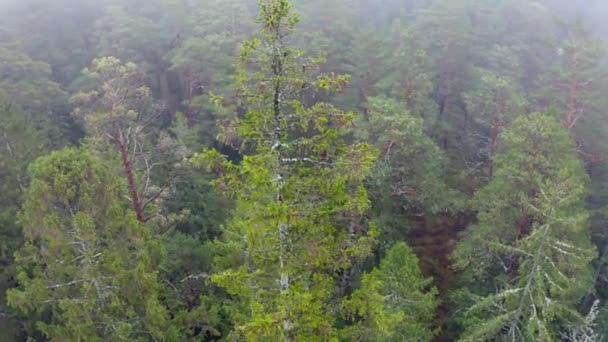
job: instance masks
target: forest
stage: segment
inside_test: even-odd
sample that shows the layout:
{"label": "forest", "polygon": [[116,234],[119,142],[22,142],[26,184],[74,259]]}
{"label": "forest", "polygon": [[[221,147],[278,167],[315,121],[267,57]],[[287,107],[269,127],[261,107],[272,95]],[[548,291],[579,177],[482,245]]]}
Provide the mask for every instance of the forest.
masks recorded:
{"label": "forest", "polygon": [[27,341],[538,341],[608,342],[608,1],[599,0],[0,0],[0,342]]}

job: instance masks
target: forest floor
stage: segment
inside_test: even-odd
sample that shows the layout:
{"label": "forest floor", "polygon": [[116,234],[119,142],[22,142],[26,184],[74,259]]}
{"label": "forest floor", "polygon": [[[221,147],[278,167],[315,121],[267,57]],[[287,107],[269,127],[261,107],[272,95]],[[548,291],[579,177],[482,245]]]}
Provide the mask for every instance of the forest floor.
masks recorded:
{"label": "forest floor", "polygon": [[419,259],[421,269],[425,276],[433,278],[434,285],[438,288],[441,304],[437,309],[435,323],[441,330],[435,341],[440,342],[454,340],[448,325],[452,311],[448,295],[457,286],[458,276],[452,265],[450,255],[456,246],[460,234],[472,221],[471,215],[464,215],[459,217],[445,216],[417,220],[415,227],[407,237],[407,241],[415,251]]}

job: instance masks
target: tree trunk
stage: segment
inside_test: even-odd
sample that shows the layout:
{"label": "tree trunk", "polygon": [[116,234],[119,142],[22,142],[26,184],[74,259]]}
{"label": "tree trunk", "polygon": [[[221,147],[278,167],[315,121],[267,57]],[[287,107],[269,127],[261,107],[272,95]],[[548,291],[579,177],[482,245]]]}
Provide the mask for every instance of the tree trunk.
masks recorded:
{"label": "tree trunk", "polygon": [[116,140],[116,144],[118,145],[121,155],[123,166],[129,189],[132,206],[136,214],[137,219],[140,223],[144,223],[145,221],[143,210],[143,206],[138,194],[136,183],[134,176],[131,162],[128,154],[127,147],[124,141],[120,140]]}
{"label": "tree trunk", "polygon": [[[273,148],[277,150],[277,168],[275,171],[275,178],[277,182],[277,195],[276,200],[278,205],[283,202],[283,189],[285,182],[286,175],[283,174],[282,166],[283,162],[283,155],[282,151],[284,146],[282,140],[282,85],[281,78],[284,72],[282,63],[283,51],[280,33],[276,31],[275,44],[273,51],[274,55],[272,65],[274,80],[273,109],[274,126]],[[279,274],[280,293],[283,298],[287,295],[290,285],[290,275],[288,271],[288,259],[287,254],[289,246],[289,225],[285,222],[279,222],[277,226],[279,239]],[[292,323],[289,317],[285,317],[282,323],[285,342],[291,342],[290,332]],[[290,311],[288,307],[286,310],[288,316]]]}

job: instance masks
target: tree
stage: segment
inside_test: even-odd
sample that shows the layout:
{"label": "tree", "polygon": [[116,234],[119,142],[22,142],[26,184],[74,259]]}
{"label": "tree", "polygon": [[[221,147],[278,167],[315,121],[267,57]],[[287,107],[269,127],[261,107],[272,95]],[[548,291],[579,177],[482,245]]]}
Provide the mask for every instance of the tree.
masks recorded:
{"label": "tree", "polygon": [[245,339],[282,339],[287,341],[309,338],[333,339],[336,333],[330,309],[330,299],[337,286],[332,279],[341,273],[346,274],[353,263],[370,254],[372,236],[364,233],[365,213],[369,205],[366,191],[360,183],[368,174],[374,159],[373,149],[366,144],[347,145],[340,136],[353,117],[324,102],[306,106],[299,101],[303,92],[315,90],[331,91],[342,88],[347,77],[330,75],[311,76],[320,60],[304,57],[302,52],[287,45],[287,40],[299,18],[291,12],[291,4],[286,0],[264,0],[259,2],[261,37],[243,43],[237,78],[244,105],[249,110],[244,118],[234,121],[233,128],[239,135],[241,150],[247,154],[240,164],[231,163],[218,152],[210,150],[195,158],[220,174],[216,185],[234,197],[236,204],[234,215],[224,232],[222,252],[216,259],[216,265],[227,267],[212,276],[214,282],[224,288],[235,298],[232,320],[235,326],[233,334]]}
{"label": "tree", "polygon": [[541,105],[548,106],[557,106],[562,112],[562,124],[569,129],[575,128],[581,119],[589,115],[588,111],[593,111],[597,94],[600,89],[599,85],[605,82],[607,74],[601,66],[603,51],[602,45],[587,31],[581,23],[561,23],[560,28],[563,32],[560,41],[552,46],[555,51],[555,64],[548,71],[541,80],[547,86],[541,97]]}
{"label": "tree", "polygon": [[388,44],[395,47],[387,57],[386,63],[392,64],[392,70],[386,72],[384,76],[376,85],[384,95],[398,100],[410,110],[414,116],[424,118],[425,127],[431,126],[437,118],[438,107],[433,98],[432,61],[422,45],[424,41],[406,24],[396,20],[391,26]]}
{"label": "tree", "polygon": [[[479,80],[475,86],[463,95],[467,110],[471,115],[475,127],[472,133],[479,142],[473,144],[477,147],[475,152],[478,156],[474,159],[481,160],[488,170],[487,174],[491,178],[493,171],[492,160],[499,142],[498,138],[500,134],[523,109],[525,101],[517,86],[517,82],[507,75],[503,76],[485,68],[478,68]],[[497,47],[495,53],[504,61],[508,61],[509,50]],[[498,66],[504,73],[504,66]]]}
{"label": "tree", "polygon": [[[167,86],[167,71],[169,64],[165,57],[178,32],[176,32],[177,27],[171,26],[163,28],[164,8],[162,1],[152,0],[144,2],[136,0],[130,1],[116,1],[112,3],[106,4],[104,14],[95,23],[95,27],[99,40],[97,47],[102,56],[114,56],[122,60],[135,62],[150,77],[149,82],[152,89],[164,100],[169,96]],[[157,32],[151,35],[150,32]]]}
{"label": "tree", "polygon": [[[474,200],[479,222],[467,230],[455,255],[458,265],[475,285],[471,289],[481,295],[472,298],[473,304],[467,312],[465,339],[470,341],[489,340],[502,336],[520,340],[553,341],[570,325],[583,322],[576,308],[592,281],[589,264],[593,255],[587,219],[589,214],[584,205],[587,177],[576,153],[574,142],[552,113],[537,113],[518,118],[509,129],[501,134],[501,145],[495,159],[495,173],[491,182],[476,194]],[[491,294],[496,287],[498,292]]]}
{"label": "tree", "polygon": [[52,71],[50,65],[42,61],[34,60],[24,52],[22,46],[17,42],[15,37],[12,36],[0,29],[0,75],[2,75],[0,82],[0,94],[13,104],[20,107],[27,112],[38,114],[46,114],[51,113],[59,106],[66,103],[67,97],[65,93],[61,88],[60,85],[53,81],[52,76]]}
{"label": "tree", "polygon": [[124,201],[124,188],[114,175],[111,168],[87,149],[65,149],[39,159],[28,168],[32,181],[24,196],[24,204],[19,216],[26,244],[17,253],[19,287],[8,291],[9,304],[37,321],[36,329],[52,340],[116,340],[140,338],[160,339],[171,336],[171,330],[165,330],[165,312],[157,298],[159,286],[155,270],[162,255],[160,246],[137,220]]}
{"label": "tree", "polygon": [[432,323],[437,305],[437,289],[429,286],[433,279],[424,279],[418,265],[418,259],[410,247],[403,242],[398,242],[390,248],[377,269],[363,275],[361,288],[357,290],[343,303],[346,316],[351,319],[351,324],[341,331],[341,337],[348,340],[364,341],[368,340],[383,341],[431,341],[436,332],[432,328]]}
{"label": "tree", "polygon": [[423,120],[414,116],[395,100],[381,97],[370,97],[367,103],[367,116],[357,121],[357,133],[362,140],[372,142],[381,152],[381,157],[376,161],[374,176],[370,178],[370,192],[379,226],[386,232],[394,231],[399,232],[398,236],[402,235],[404,225],[411,215],[456,211],[464,206],[463,200],[458,192],[450,188],[446,182],[446,174],[447,160],[443,152],[424,132]]}
{"label": "tree", "polygon": [[477,51],[472,48],[473,35],[471,17],[469,13],[472,5],[465,1],[437,1],[416,20],[415,29],[427,32],[425,41],[422,43],[431,61],[435,88],[433,93],[435,101],[439,107],[437,118],[433,126],[433,135],[444,149],[451,149],[450,141],[459,139],[463,131],[458,129],[466,124],[467,114],[462,108],[462,101],[461,94],[473,81],[472,68]]}
{"label": "tree", "polygon": [[84,70],[84,74],[93,81],[92,89],[76,93],[70,100],[77,106],[72,114],[81,123],[92,138],[100,142],[109,141],[121,158],[124,177],[127,181],[132,207],[139,221],[143,223],[152,216],[146,216],[146,207],[166,191],[171,179],[163,181],[159,187],[154,187],[153,170],[176,159],[172,152],[177,151],[171,138],[165,134],[154,134],[153,126],[160,112],[153,105],[150,90],[143,81],[136,65],[132,63],[123,63],[115,57],[103,57],[93,61],[91,67]]}
{"label": "tree", "polygon": [[163,282],[170,286],[164,286],[161,293],[163,302],[171,316],[170,325],[178,331],[180,340],[207,340],[214,337],[219,338],[226,329],[226,322],[223,317],[226,298],[223,291],[217,289],[209,280],[214,253],[211,242],[203,240],[201,237],[183,234],[178,232],[167,237],[163,243],[169,257],[165,258],[160,270],[160,276]]}
{"label": "tree", "polygon": [[[226,93],[226,89],[229,82],[228,76],[232,71],[229,65],[224,61],[234,59],[236,52],[236,42],[227,41],[223,35],[211,35],[203,38],[191,38],[186,40],[180,48],[176,50],[172,60],[173,68],[178,71],[181,77],[183,92],[183,106],[190,125],[198,124],[202,127],[213,127],[218,116],[210,102],[210,96],[212,89],[218,89],[214,92]],[[209,135],[208,139],[212,141],[216,137],[213,130],[206,129],[205,133]],[[199,59],[202,54],[208,56],[203,60]]]}
{"label": "tree", "polygon": [[[25,2],[13,1],[3,3],[3,9],[1,15],[2,28],[15,34],[15,38],[23,47],[22,51],[36,61],[46,63],[52,71],[53,81],[66,86],[77,77],[83,67],[95,57],[97,33],[94,29],[96,20],[103,13],[106,2],[102,3],[92,0],[83,0],[76,3],[69,0],[59,0],[51,2],[36,0],[29,0]],[[56,100],[51,97],[46,100]]]}
{"label": "tree", "polygon": [[[27,113],[4,99],[0,98],[0,267],[0,293],[4,294],[7,289],[14,286],[15,268],[13,255],[22,242],[19,226],[16,222],[16,214],[21,205],[22,193],[29,183],[27,175],[27,167],[30,162],[50,149],[52,145],[50,140],[51,124],[38,116]],[[15,337],[19,331],[11,311],[6,305],[3,294],[0,303],[0,328],[6,335]]]}

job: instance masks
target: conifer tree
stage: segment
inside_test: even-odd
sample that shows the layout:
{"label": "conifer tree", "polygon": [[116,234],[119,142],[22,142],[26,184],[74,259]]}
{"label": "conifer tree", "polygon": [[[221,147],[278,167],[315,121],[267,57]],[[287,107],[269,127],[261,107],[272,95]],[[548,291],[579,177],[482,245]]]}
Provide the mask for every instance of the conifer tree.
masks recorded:
{"label": "conifer tree", "polygon": [[457,263],[471,279],[470,288],[479,295],[472,297],[473,304],[467,312],[465,338],[470,341],[493,340],[501,336],[517,340],[553,341],[573,325],[580,324],[584,321],[577,311],[578,305],[592,282],[589,264],[594,255],[587,221],[589,214],[584,205],[587,177],[575,150],[575,145],[568,132],[555,117],[554,113],[536,113],[516,119],[512,126],[500,136],[502,142],[495,159],[495,173],[491,182],[476,194],[474,200],[479,222],[468,230],[456,254]]}
{"label": "conifer tree", "polygon": [[155,270],[163,253],[160,246],[137,220],[133,212],[127,209],[123,184],[117,180],[111,168],[87,150],[72,148],[50,154],[39,159],[30,166],[29,171],[32,181],[25,194],[24,204],[19,216],[26,244],[17,252],[18,277],[19,287],[8,291],[8,300],[10,305],[36,320],[36,329],[52,340],[84,340],[91,341],[170,338],[172,334],[165,324],[165,312],[157,298],[159,286]]}
{"label": "conifer tree", "polygon": [[390,248],[377,269],[363,275],[361,288],[355,291],[343,304],[346,317],[351,319],[353,323],[341,330],[341,338],[347,340],[366,341],[370,340],[381,341],[430,341],[436,333],[431,326],[437,305],[437,289],[430,286],[432,279],[423,277],[418,264],[418,259],[411,248],[403,242],[399,242]]}
{"label": "conifer tree", "polygon": [[[180,145],[166,133],[157,131],[161,110],[155,105],[150,89],[146,84],[137,65],[129,62],[125,63],[114,57],[104,57],[93,60],[90,68],[86,68],[83,73],[91,83],[89,89],[82,90],[72,96],[71,101],[76,107],[72,114],[84,128],[92,141],[98,143],[98,150],[111,150],[110,155],[119,155],[122,163],[122,173],[126,180],[132,207],[139,221],[143,223],[154,217],[159,216],[159,210],[149,210],[149,205],[154,205],[166,193],[175,176],[158,177],[157,170],[185,157]],[[167,217],[161,217],[162,221],[167,221]]]}
{"label": "conifer tree", "polygon": [[365,214],[369,205],[366,190],[360,183],[368,174],[374,159],[373,148],[367,144],[347,145],[340,136],[354,117],[323,102],[307,106],[300,102],[303,93],[317,91],[329,92],[341,89],[348,79],[344,76],[324,75],[313,76],[321,59],[305,57],[303,52],[288,46],[289,37],[300,17],[291,11],[291,4],[286,0],[261,0],[259,4],[260,37],[244,42],[239,62],[238,85],[247,113],[244,118],[235,120],[231,126],[238,135],[241,149],[246,155],[240,164],[233,164],[216,151],[208,151],[195,159],[203,161],[220,175],[215,185],[233,196],[236,202],[234,216],[226,228],[222,242],[224,251],[216,260],[219,270],[211,279],[226,290],[235,298],[232,316],[235,336],[246,339],[299,340],[308,338],[333,339],[336,334],[331,306],[338,276],[347,280],[352,264],[370,254],[373,235],[365,233]]}

